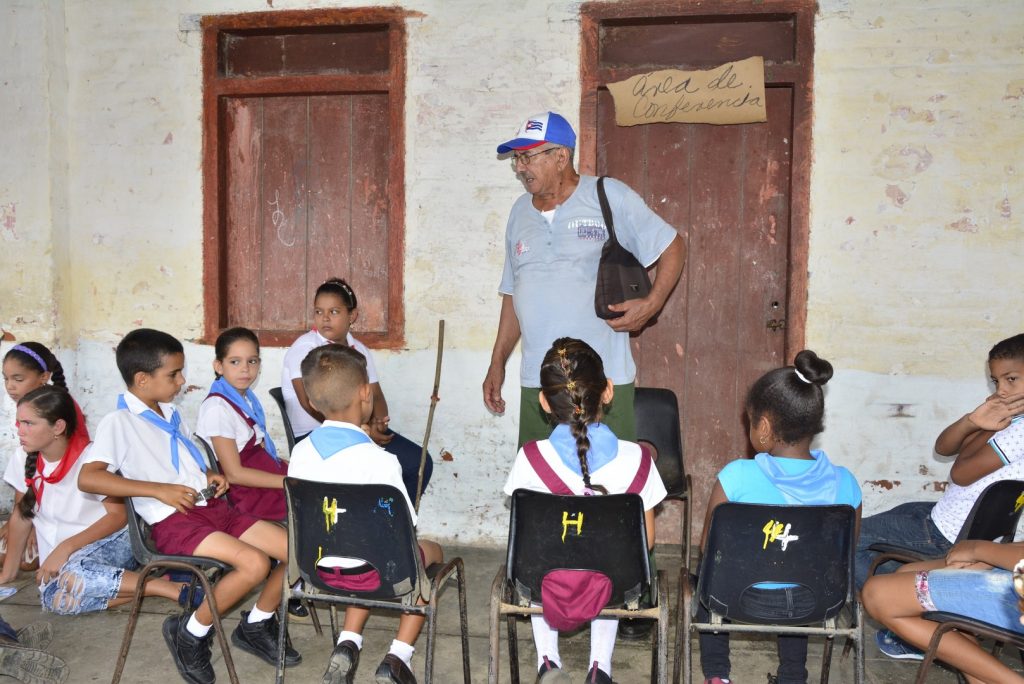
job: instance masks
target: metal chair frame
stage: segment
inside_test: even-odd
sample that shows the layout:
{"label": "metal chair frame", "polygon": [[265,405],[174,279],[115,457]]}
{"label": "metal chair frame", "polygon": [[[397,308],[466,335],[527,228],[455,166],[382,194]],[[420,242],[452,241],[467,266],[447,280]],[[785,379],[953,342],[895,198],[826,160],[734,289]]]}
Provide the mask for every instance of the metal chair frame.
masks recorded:
{"label": "metal chair frame", "polygon": [[294,433],[287,411],[281,387],[270,388],[269,393],[277,405],[281,414],[285,430],[286,438],[290,454],[294,448],[296,442]]}

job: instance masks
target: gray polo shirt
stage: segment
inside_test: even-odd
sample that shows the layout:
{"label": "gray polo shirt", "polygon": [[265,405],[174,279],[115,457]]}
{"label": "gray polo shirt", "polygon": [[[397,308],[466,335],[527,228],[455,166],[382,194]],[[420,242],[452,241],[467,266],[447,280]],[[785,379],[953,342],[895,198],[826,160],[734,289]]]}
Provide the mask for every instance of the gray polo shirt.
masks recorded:
{"label": "gray polo shirt", "polygon": [[[577,188],[565,203],[557,207],[551,224],[532,204],[532,194],[524,194],[514,204],[508,220],[505,239],[506,257],[499,292],[512,295],[522,334],[522,361],[520,384],[525,387],[540,387],[539,371],[543,357],[555,339],[566,336],[582,339],[594,348],[602,358],[607,376],[616,384],[628,384],[635,379],[636,368],[630,350],[628,333],[616,332],[595,314],[594,301],[597,268],[607,233],[596,189],[596,176],[581,176]],[[605,184],[619,242],[645,265],[654,263],[677,235],[676,231],[649,208],[638,194],[621,182],[608,177]]]}

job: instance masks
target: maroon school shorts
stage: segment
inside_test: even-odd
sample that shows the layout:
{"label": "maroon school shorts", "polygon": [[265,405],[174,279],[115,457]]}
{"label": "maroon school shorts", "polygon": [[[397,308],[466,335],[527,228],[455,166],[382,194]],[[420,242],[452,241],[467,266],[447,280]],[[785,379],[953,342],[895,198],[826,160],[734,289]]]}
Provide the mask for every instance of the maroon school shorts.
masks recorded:
{"label": "maroon school shorts", "polygon": [[175,512],[152,527],[152,537],[157,550],[164,554],[187,555],[194,555],[195,550],[201,542],[214,532],[223,532],[233,537],[238,538],[260,519],[238,511],[221,498],[208,500],[206,506],[195,506],[186,514]]}
{"label": "maroon school shorts", "polygon": [[[381,585],[379,572],[367,564],[350,569],[345,569],[334,567],[317,566],[317,576],[328,586],[348,591],[361,592],[368,592],[376,590]],[[419,552],[422,565],[426,566],[425,555],[421,546]]]}

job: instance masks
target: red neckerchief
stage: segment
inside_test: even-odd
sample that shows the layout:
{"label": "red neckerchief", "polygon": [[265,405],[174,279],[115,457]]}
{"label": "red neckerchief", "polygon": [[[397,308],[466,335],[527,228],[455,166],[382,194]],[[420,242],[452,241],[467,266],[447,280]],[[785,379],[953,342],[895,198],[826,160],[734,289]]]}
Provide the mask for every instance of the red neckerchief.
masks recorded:
{"label": "red neckerchief", "polygon": [[84,417],[78,404],[74,402],[78,427],[69,440],[64,454],[54,472],[47,476],[42,474],[46,462],[41,453],[37,453],[36,460],[36,476],[25,478],[26,486],[32,487],[36,495],[36,506],[40,508],[45,483],[55,484],[60,482],[74,466],[80,456],[88,445],[90,440]]}

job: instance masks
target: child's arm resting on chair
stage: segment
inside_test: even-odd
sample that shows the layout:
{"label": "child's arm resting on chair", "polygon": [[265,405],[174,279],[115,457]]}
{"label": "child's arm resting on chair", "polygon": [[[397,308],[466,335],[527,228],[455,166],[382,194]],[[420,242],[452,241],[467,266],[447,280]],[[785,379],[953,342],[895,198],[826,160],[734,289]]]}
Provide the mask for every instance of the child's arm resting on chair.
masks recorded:
{"label": "child's arm resting on chair", "polygon": [[101,461],[84,463],[79,474],[78,486],[83,491],[114,497],[149,497],[157,499],[183,513],[195,506],[196,491],[189,486],[127,479],[107,469],[108,464]]}

